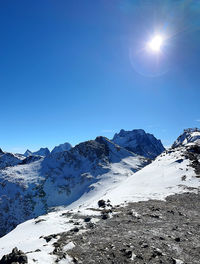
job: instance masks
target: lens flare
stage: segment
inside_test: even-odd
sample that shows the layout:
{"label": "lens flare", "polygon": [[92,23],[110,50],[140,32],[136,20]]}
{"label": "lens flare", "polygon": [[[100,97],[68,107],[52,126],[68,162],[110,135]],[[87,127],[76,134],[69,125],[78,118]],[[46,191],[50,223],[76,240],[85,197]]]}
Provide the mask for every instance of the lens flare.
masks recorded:
{"label": "lens flare", "polygon": [[148,49],[149,49],[154,52],[159,52],[161,49],[161,47],[163,43],[163,37],[161,35],[158,35],[154,36],[150,42],[149,41],[147,45]]}

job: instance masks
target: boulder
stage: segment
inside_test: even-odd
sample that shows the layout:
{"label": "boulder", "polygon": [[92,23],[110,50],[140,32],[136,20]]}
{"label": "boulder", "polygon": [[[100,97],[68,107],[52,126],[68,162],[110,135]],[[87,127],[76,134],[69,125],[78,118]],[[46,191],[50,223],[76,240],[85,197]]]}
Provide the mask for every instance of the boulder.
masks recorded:
{"label": "boulder", "polygon": [[28,263],[28,259],[26,255],[22,251],[17,249],[17,247],[15,247],[10,254],[4,255],[0,261],[0,264],[12,264],[16,263],[23,264]]}

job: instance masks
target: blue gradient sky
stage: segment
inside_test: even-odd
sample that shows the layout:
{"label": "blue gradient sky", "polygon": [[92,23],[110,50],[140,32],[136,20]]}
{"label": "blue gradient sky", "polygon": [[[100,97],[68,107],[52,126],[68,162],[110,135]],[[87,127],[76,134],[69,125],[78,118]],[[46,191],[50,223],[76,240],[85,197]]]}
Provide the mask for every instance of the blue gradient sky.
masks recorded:
{"label": "blue gradient sky", "polygon": [[[184,1],[108,0],[70,0],[42,0],[38,1],[24,0],[1,0],[0,5],[0,48],[1,134],[0,147],[6,151],[22,152],[27,148],[35,150],[42,146],[52,147],[56,145],[67,141],[74,144],[103,135],[110,138],[122,128],[129,130],[136,128],[142,128],[151,133],[162,140],[164,145],[170,145],[184,128],[200,126],[200,33],[199,29],[200,21],[200,1]],[[153,35],[156,30],[168,36],[159,59],[159,67],[154,71],[156,55],[147,55],[142,49],[147,40]]]}

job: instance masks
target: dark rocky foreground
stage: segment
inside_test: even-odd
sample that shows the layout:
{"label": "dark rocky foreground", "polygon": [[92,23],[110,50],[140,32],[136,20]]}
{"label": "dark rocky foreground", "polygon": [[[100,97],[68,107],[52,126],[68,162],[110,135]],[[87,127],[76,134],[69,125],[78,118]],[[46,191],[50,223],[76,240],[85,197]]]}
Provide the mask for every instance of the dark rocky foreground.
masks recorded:
{"label": "dark rocky foreground", "polygon": [[[186,193],[167,197],[166,202],[153,200],[149,201],[129,204],[125,207],[112,208],[113,216],[107,219],[101,219],[95,226],[90,223],[90,230],[80,235],[78,230],[74,230],[73,235],[68,233],[63,233],[60,238],[55,244],[55,254],[58,254],[59,258],[65,257],[65,253],[62,250],[62,246],[71,241],[76,245],[72,250],[66,251],[73,259],[74,263],[92,264],[93,263],[112,263],[120,264],[124,263],[147,264],[154,264],[158,263],[171,264],[200,264],[200,193],[196,194],[192,193]],[[105,217],[106,212],[102,213]]]}
{"label": "dark rocky foreground", "polygon": [[[62,214],[67,219],[73,215],[73,220],[68,220],[74,222],[74,228],[68,232],[53,234],[47,237],[40,237],[48,243],[53,239],[58,239],[54,244],[54,250],[51,254],[57,255],[57,263],[68,255],[73,259],[73,263],[86,264],[100,263],[103,264],[121,264],[125,263],[144,264],[155,264],[159,263],[166,264],[200,264],[200,192],[195,193],[186,193],[167,197],[166,201],[162,201],[152,200],[144,202],[132,203],[124,207],[113,207],[108,203],[100,202],[97,210],[101,212],[100,221],[95,224],[93,222],[93,217],[76,215],[71,212]],[[7,262],[0,261],[0,263],[13,263],[10,259],[20,263],[26,263],[26,256],[23,252],[15,250],[9,255],[4,256]],[[69,242],[73,242],[75,247],[69,250],[64,249]],[[86,228],[79,224],[80,218],[84,219]],[[23,258],[19,261],[23,254]],[[19,252],[21,255],[19,259]]]}

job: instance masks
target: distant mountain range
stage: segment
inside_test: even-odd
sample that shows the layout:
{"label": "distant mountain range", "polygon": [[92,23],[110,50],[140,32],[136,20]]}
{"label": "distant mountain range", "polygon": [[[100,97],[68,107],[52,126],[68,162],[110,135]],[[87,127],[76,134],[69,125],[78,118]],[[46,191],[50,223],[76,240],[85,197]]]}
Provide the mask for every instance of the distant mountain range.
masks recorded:
{"label": "distant mountain range", "polygon": [[[156,139],[152,134],[146,133],[141,129],[135,129],[131,131],[126,131],[122,129],[119,133],[116,133],[111,141],[116,144],[128,150],[129,151],[149,159],[153,159],[163,152],[164,148],[160,140]],[[59,152],[69,151],[72,147],[71,143],[66,142],[57,146],[51,151],[47,148],[40,148],[38,151],[32,152],[28,148],[24,154],[16,154],[5,152],[0,148],[0,169],[1,169],[19,164],[28,164],[32,162],[46,157],[52,154],[61,153]]]}
{"label": "distant mountain range", "polygon": [[[49,155],[50,153],[49,149],[47,148],[40,148],[38,151],[32,152],[31,151],[27,149],[25,153],[23,154],[25,157],[34,156],[38,156],[45,157]],[[65,143],[54,147],[55,148],[51,151],[52,155],[54,153],[62,152],[63,151],[67,151],[71,149],[72,147],[70,143]]]}
{"label": "distant mountain range", "polygon": [[[111,141],[112,141],[118,145],[125,148],[130,151],[142,156],[152,159],[153,159],[157,156],[162,152],[164,151],[164,148],[160,140],[156,139],[153,135],[145,132],[144,130],[140,129],[135,129],[131,131],[126,131],[122,129],[119,133],[116,133]],[[27,149],[26,151],[23,155],[26,157],[31,156],[40,156],[44,157],[49,155],[50,153],[49,149],[47,148],[41,148],[37,151],[33,152]],[[72,146],[71,144],[66,142],[57,146],[51,151],[51,155],[59,152],[71,150]]]}

